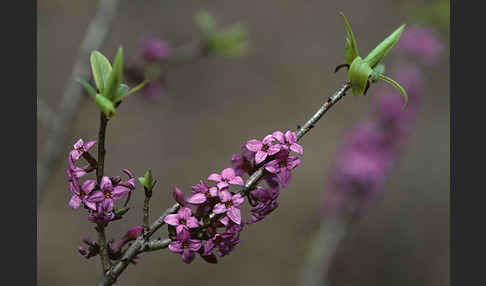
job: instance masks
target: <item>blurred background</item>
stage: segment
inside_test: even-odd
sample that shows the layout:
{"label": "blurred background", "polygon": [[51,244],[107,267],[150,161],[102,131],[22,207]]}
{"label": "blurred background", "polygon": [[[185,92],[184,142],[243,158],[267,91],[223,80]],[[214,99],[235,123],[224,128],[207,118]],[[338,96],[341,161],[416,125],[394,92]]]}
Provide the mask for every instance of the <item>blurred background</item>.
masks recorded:
{"label": "blurred background", "polygon": [[[238,22],[246,24],[251,45],[247,56],[230,60],[219,57],[207,57],[170,70],[168,74],[168,91],[158,99],[149,101],[137,96],[128,99],[117,111],[117,118],[110,122],[107,132],[105,173],[114,176],[126,167],[140,177],[150,167],[159,181],[151,202],[151,218],[155,217],[173,203],[171,192],[174,184],[189,194],[190,187],[214,172],[230,166],[230,158],[247,139],[260,138],[273,131],[293,129],[305,122],[345,79],[345,72],[333,74],[334,67],[343,61],[345,34],[339,12],[343,11],[351,23],[361,52],[365,54],[394,29],[404,22],[428,25],[438,31],[445,48],[439,64],[422,70],[426,87],[406,150],[387,182],[383,196],[375,202],[361,219],[350,227],[345,238],[339,246],[331,277],[331,285],[415,285],[449,285],[449,189],[450,181],[448,16],[433,8],[434,1],[350,1],[281,1],[187,1],[123,0],[120,4],[113,26],[100,51],[112,59],[119,45],[123,45],[127,62],[137,57],[141,37],[149,35],[166,40],[173,46],[183,45],[201,36],[193,16],[202,9],[209,11],[222,27]],[[280,207],[262,222],[247,227],[241,234],[241,243],[230,256],[222,258],[217,265],[208,264],[198,258],[190,266],[182,263],[179,255],[164,251],[150,253],[121,275],[117,285],[227,285],[296,285],[312,234],[318,226],[331,167],[346,133],[357,123],[371,116],[371,96],[379,85],[373,85],[365,98],[348,96],[328,113],[302,142],[305,152],[302,165],[294,172],[292,181],[279,197]],[[68,138],[69,145],[63,146],[65,155],[50,177],[38,207],[37,274],[39,285],[94,285],[100,277],[99,258],[85,259],[76,252],[83,236],[97,237],[94,228],[82,210],[72,211],[68,205],[70,194],[66,180],[67,155],[76,139],[96,140],[98,128],[98,108],[87,98],[81,104]],[[87,26],[97,10],[97,1],[37,0],[38,42],[37,66],[38,82],[37,96],[56,108],[66,86]],[[125,220],[111,223],[108,229],[108,238],[120,238],[128,228],[141,223],[143,195],[139,186]],[[38,157],[48,134],[46,127],[38,123]],[[442,11],[448,12],[448,6],[441,6]]]}

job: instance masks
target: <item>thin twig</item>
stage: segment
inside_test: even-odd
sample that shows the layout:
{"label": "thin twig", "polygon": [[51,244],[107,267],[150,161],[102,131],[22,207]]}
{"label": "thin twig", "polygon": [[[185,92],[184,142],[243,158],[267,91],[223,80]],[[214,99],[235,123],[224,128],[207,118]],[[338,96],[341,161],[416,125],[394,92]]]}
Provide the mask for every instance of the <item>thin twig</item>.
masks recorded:
{"label": "thin twig", "polygon": [[149,203],[152,196],[152,189],[148,189],[144,187],[145,195],[143,210],[143,224],[142,222],[143,228],[143,235],[146,236],[148,232],[149,228]]}
{"label": "thin twig", "polygon": [[[100,286],[113,285],[119,276],[126,268],[133,258],[142,251],[143,247],[148,247],[149,243],[147,241],[154,232],[164,225],[164,218],[168,215],[176,212],[180,208],[179,204],[175,204],[166,210],[157,220],[153,222],[145,236],[143,235],[139,236],[135,242],[129,247],[120,261],[114,265],[108,273],[102,277],[98,284]],[[319,109],[297,132],[297,139],[300,140],[319,120],[332,106],[345,96],[346,92],[350,87],[349,83],[346,82],[330,97],[328,99]],[[264,174],[264,167],[261,167],[251,175],[249,179],[246,181],[245,186],[240,192],[244,194],[255,187]],[[160,245],[160,249],[165,248],[165,245],[163,248],[161,243]]]}
{"label": "thin twig", "polygon": [[[98,160],[96,172],[97,182],[99,186],[104,174],[104,160],[106,151],[105,149],[105,145],[106,129],[108,121],[106,115],[102,112],[100,112],[100,124],[98,138]],[[102,266],[103,272],[104,274],[111,266],[111,264],[108,252],[108,249],[106,241],[105,229],[104,225],[99,224],[96,229],[98,232],[98,242],[100,249],[100,258]]]}
{"label": "thin twig", "polygon": [[64,147],[67,140],[68,132],[71,128],[84,92],[81,85],[74,81],[76,76],[87,78],[89,77],[89,56],[92,51],[100,48],[106,37],[112,25],[113,20],[117,14],[118,0],[101,0],[99,4],[97,12],[89,25],[79,51],[70,77],[59,106],[56,120],[51,121],[50,127],[42,153],[43,157],[38,163],[37,170],[37,198],[40,199],[44,187],[53,170],[54,170],[60,157],[64,152]]}

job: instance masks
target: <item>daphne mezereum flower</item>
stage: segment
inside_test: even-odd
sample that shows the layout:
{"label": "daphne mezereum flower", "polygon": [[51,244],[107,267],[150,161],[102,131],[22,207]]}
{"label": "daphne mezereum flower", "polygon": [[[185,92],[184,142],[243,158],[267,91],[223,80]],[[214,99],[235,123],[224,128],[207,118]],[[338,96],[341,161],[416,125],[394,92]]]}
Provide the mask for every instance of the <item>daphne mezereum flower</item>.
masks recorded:
{"label": "daphne mezereum flower", "polygon": [[438,63],[441,53],[444,47],[436,32],[431,29],[417,26],[412,26],[405,30],[397,43],[396,48],[397,51],[403,52],[413,56],[417,58],[422,62],[429,65],[433,65]]}
{"label": "daphne mezereum flower", "polygon": [[88,220],[95,223],[99,225],[107,225],[110,221],[114,219],[115,216],[113,212],[111,211],[108,212],[103,210],[102,206],[98,206],[96,211],[89,211],[88,214]]}
{"label": "daphne mezereum flower", "polygon": [[207,241],[204,247],[203,255],[210,255],[214,248],[219,248],[217,252],[218,256],[222,257],[230,253],[240,241],[239,236],[242,229],[242,225],[234,225],[226,229],[225,233],[219,233],[215,234],[212,238]]}
{"label": "daphne mezereum flower", "polygon": [[192,187],[192,195],[188,200],[187,198],[187,202],[192,204],[199,205],[209,201],[212,198],[217,198],[219,192],[217,187],[210,187],[205,183],[202,180],[200,183]]}
{"label": "daphne mezereum flower", "polygon": [[276,140],[275,139],[272,135],[268,135],[261,141],[257,140],[253,139],[254,140],[249,140],[246,144],[246,148],[251,151],[256,153],[255,154],[255,160],[256,164],[258,164],[264,161],[267,157],[275,154],[279,152],[281,148],[279,144],[274,144],[272,143]]}
{"label": "daphne mezereum flower", "polygon": [[189,208],[185,207],[181,208],[180,208],[176,214],[172,214],[168,215],[164,218],[164,222],[165,222],[169,225],[176,227],[176,233],[178,234],[182,232],[188,232],[190,227],[191,228],[195,228],[199,227],[198,219],[193,216],[192,217],[192,212]]}
{"label": "daphne mezereum flower", "polygon": [[295,133],[289,130],[284,134],[280,131],[276,131],[271,135],[281,144],[283,144],[281,146],[287,150],[289,150],[299,154],[299,155],[303,155],[303,148],[301,145],[297,144],[297,137]]}
{"label": "daphne mezereum flower", "polygon": [[99,189],[95,191],[89,196],[88,201],[96,203],[100,203],[101,208],[106,212],[111,212],[114,207],[114,201],[122,198],[132,190],[125,185],[119,185],[113,186],[112,182],[109,177],[103,176],[101,180]]}
{"label": "daphne mezereum flower", "polygon": [[80,158],[84,153],[89,151],[96,143],[96,141],[89,141],[85,143],[84,142],[82,139],[80,139],[74,144],[74,148],[70,153],[70,157],[75,161],[79,160]]}
{"label": "daphne mezereum flower", "polygon": [[78,179],[84,176],[87,172],[84,168],[81,168],[75,165],[75,161],[74,160],[70,155],[68,159],[69,164],[67,170],[67,175],[68,181],[72,181],[74,179]]}
{"label": "daphne mezereum flower", "polygon": [[250,196],[258,203],[251,209],[251,217],[247,224],[251,224],[259,221],[278,207],[278,203],[277,199],[279,195],[279,191],[278,188],[274,189],[270,188],[265,188],[258,186],[257,189],[250,192]]}
{"label": "daphne mezereum flower", "polygon": [[77,209],[82,203],[89,208],[96,211],[96,204],[88,200],[89,196],[91,192],[95,187],[95,181],[91,180],[85,181],[82,185],[76,180],[72,180],[69,185],[70,189],[72,193],[72,197],[69,203],[69,206],[74,209]]}
{"label": "daphne mezereum flower", "polygon": [[214,214],[221,214],[225,213],[233,222],[237,224],[241,224],[241,212],[238,207],[244,202],[244,198],[240,194],[232,195],[229,190],[222,190],[219,195],[219,197],[221,202],[216,204],[213,209]]}
{"label": "daphne mezereum flower", "polygon": [[280,182],[284,188],[287,186],[290,181],[291,177],[291,170],[298,166],[301,162],[299,158],[295,156],[289,156],[287,151],[282,151],[277,154],[277,158],[269,162],[265,165],[265,169],[271,173],[276,174]]}
{"label": "daphne mezereum flower", "polygon": [[161,40],[151,37],[144,37],[141,41],[141,55],[142,59],[146,62],[150,62],[165,61],[167,60],[170,54],[170,50],[169,46],[166,41]]}
{"label": "daphne mezereum flower", "polygon": [[195,253],[201,248],[202,244],[201,240],[191,239],[189,232],[183,231],[176,235],[177,240],[170,243],[168,247],[170,251],[181,254],[183,262],[188,264],[193,261],[195,257]]}
{"label": "daphne mezereum flower", "polygon": [[244,185],[243,179],[239,176],[236,176],[235,172],[233,168],[227,168],[223,170],[221,174],[214,173],[209,176],[208,180],[217,182],[217,186],[220,190],[226,188],[231,184],[232,185],[240,185],[240,186]]}

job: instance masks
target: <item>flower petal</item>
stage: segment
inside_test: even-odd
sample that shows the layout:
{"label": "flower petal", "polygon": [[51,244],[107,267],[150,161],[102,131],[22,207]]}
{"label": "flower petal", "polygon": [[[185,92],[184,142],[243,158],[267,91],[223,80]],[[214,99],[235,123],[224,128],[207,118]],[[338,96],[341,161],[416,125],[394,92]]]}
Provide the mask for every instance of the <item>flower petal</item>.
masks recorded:
{"label": "flower petal", "polygon": [[238,206],[242,204],[244,202],[244,198],[239,194],[237,194],[232,197],[232,201],[234,206]]}
{"label": "flower petal", "polygon": [[277,160],[273,160],[265,164],[265,169],[270,172],[275,174],[279,172],[280,169],[278,165],[278,161]]}
{"label": "flower petal", "polygon": [[265,160],[268,154],[266,154],[268,153],[260,150],[255,154],[255,160],[256,164],[259,164]]}
{"label": "flower petal", "polygon": [[192,251],[197,251],[201,248],[202,244],[201,240],[191,239],[189,239],[189,249]]}
{"label": "flower petal", "polygon": [[96,210],[96,203],[92,202],[89,201],[85,199],[84,201],[83,201],[85,205],[89,208],[93,210]]}
{"label": "flower petal", "polygon": [[253,152],[256,152],[262,148],[263,144],[258,140],[252,139],[254,140],[249,140],[245,145],[247,149]]}
{"label": "flower petal", "polygon": [[283,132],[279,131],[276,131],[272,133],[272,136],[278,141],[283,144],[284,142],[285,144],[285,138]]}
{"label": "flower petal", "polygon": [[100,187],[103,190],[111,190],[112,188],[112,183],[108,176],[103,176],[101,180]]}
{"label": "flower petal", "polygon": [[217,203],[214,207],[213,209],[213,213],[218,214],[224,213],[228,210],[227,209],[225,205],[221,203]]}
{"label": "flower petal", "polygon": [[113,199],[109,198],[105,198],[102,202],[102,207],[105,211],[110,212],[112,211],[114,207],[114,203]]}
{"label": "flower petal", "polygon": [[223,170],[221,174],[223,178],[230,180],[231,179],[235,177],[235,172],[233,168],[227,168]]}
{"label": "flower petal", "polygon": [[262,140],[262,144],[269,145],[273,143],[275,139],[274,138],[272,135],[268,135]]}
{"label": "flower petal", "polygon": [[199,193],[192,195],[188,200],[187,198],[187,202],[193,204],[201,204],[205,202],[206,200],[207,199],[205,194],[201,193]]}
{"label": "flower petal", "polygon": [[240,209],[236,208],[238,207],[231,206],[228,211],[227,214],[227,215],[233,222],[237,224],[241,224],[241,214]]}
{"label": "flower petal", "polygon": [[169,214],[171,215],[167,215],[164,219],[164,222],[168,224],[169,225],[175,226],[179,225],[179,218],[177,214]]}
{"label": "flower petal", "polygon": [[243,186],[244,184],[243,180],[240,176],[236,176],[228,182],[233,185],[238,185]]}
{"label": "flower petal", "polygon": [[279,178],[281,184],[284,189],[289,183],[291,178],[291,171],[285,168],[283,168],[277,175]]}
{"label": "flower petal", "polygon": [[81,187],[83,191],[87,194],[88,194],[95,188],[96,182],[93,180],[86,180]]}
{"label": "flower petal", "polygon": [[84,149],[86,152],[90,150],[96,143],[96,141],[89,141],[85,143],[83,147],[84,147]]}
{"label": "flower petal", "polygon": [[104,195],[102,191],[101,190],[97,190],[93,192],[92,192],[88,198],[87,200],[91,202],[96,202],[94,203],[100,202],[104,200]]}
{"label": "flower petal", "polygon": [[292,143],[290,146],[290,150],[301,155],[303,155],[303,147],[300,145],[296,143]]}
{"label": "flower petal", "polygon": [[81,204],[81,200],[78,196],[74,195],[73,195],[69,203],[69,206],[73,209],[78,209]]}
{"label": "flower petal", "polygon": [[122,198],[128,193],[130,192],[130,189],[127,187],[120,185],[117,186],[113,188],[115,189],[111,192],[111,195],[114,200],[118,200]]}
{"label": "flower petal", "polygon": [[273,155],[277,153],[281,150],[282,146],[283,145],[278,144],[276,145],[271,145],[267,152],[269,156],[270,155]]}
{"label": "flower petal", "polygon": [[219,182],[218,184],[217,182],[217,186],[219,189],[223,189],[228,187],[230,185],[226,182]]}
{"label": "flower petal", "polygon": [[198,221],[195,217],[191,217],[187,219],[186,224],[188,228],[195,228],[199,227],[199,225]]}
{"label": "flower petal", "polygon": [[195,253],[188,249],[184,249],[183,251],[182,258],[183,262],[187,263],[185,264],[190,264],[195,258]]}
{"label": "flower petal", "polygon": [[178,241],[174,241],[170,243],[168,247],[170,251],[178,253],[181,253],[183,250],[182,246],[182,242]]}
{"label": "flower petal", "polygon": [[219,192],[219,197],[221,201],[222,203],[223,201],[223,203],[231,200],[232,199],[232,195],[230,191],[228,189],[224,189]]}
{"label": "flower petal", "polygon": [[220,182],[222,178],[220,174],[214,173],[212,174],[208,177],[208,180],[213,181]]}
{"label": "flower petal", "polygon": [[192,216],[192,210],[187,207],[182,207],[184,208],[180,208],[177,214],[179,218],[179,219],[183,219],[187,220],[188,218]]}
{"label": "flower petal", "polygon": [[297,142],[297,138],[295,133],[290,130],[285,133],[285,138],[288,143],[293,144],[291,143],[295,143]]}

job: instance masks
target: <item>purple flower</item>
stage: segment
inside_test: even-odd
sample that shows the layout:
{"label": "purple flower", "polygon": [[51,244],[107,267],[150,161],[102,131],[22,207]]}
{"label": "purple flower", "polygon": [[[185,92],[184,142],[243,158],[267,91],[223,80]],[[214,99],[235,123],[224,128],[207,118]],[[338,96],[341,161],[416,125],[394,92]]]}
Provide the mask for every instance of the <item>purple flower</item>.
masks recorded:
{"label": "purple flower", "polygon": [[77,209],[82,203],[92,210],[96,210],[96,204],[88,200],[89,195],[95,187],[95,181],[91,180],[85,181],[81,187],[77,180],[72,180],[69,186],[72,193],[72,197],[69,203],[69,206],[74,209]]}
{"label": "purple flower", "polygon": [[88,220],[95,223],[99,225],[104,225],[106,226],[110,221],[114,219],[115,215],[112,211],[104,211],[102,207],[97,207],[97,210],[95,211],[90,210],[88,213]]}
{"label": "purple flower", "polygon": [[100,184],[100,188],[92,193],[88,200],[90,202],[99,203],[102,209],[107,212],[111,212],[114,207],[114,201],[123,198],[126,194],[130,192],[131,188],[130,188],[125,185],[121,185],[113,186],[112,181],[107,176],[103,176]]}
{"label": "purple flower", "polygon": [[212,198],[217,198],[219,193],[217,187],[210,187],[205,183],[201,181],[200,183],[192,187],[192,193],[193,195],[188,199],[187,200],[188,203],[198,205],[202,204],[209,201]]}
{"label": "purple flower", "polygon": [[221,214],[225,213],[233,222],[237,224],[241,224],[241,213],[238,207],[240,205],[244,202],[244,198],[239,194],[233,195],[227,190],[222,190],[219,195],[221,202],[216,204],[213,209],[214,214]]}
{"label": "purple flower", "polygon": [[169,46],[168,46],[167,42],[151,37],[143,37],[141,43],[141,55],[144,61],[149,62],[161,61],[165,61],[168,59],[170,52]]}
{"label": "purple flower", "polygon": [[178,188],[175,185],[174,187],[173,196],[175,201],[181,205],[182,206],[184,206],[186,202],[183,192]]}
{"label": "purple flower", "polygon": [[242,225],[234,225],[226,229],[225,233],[219,233],[215,234],[212,238],[207,241],[204,247],[203,255],[210,255],[214,248],[218,248],[217,254],[221,257],[226,255],[230,253],[240,241],[239,236],[242,229]]}
{"label": "purple flower", "polygon": [[177,240],[170,243],[168,247],[170,251],[177,253],[181,253],[183,262],[188,264],[193,261],[195,257],[195,253],[201,248],[202,244],[201,240],[191,239],[189,233],[185,231],[177,234]]}
{"label": "purple flower", "polygon": [[120,252],[121,248],[127,243],[131,241],[136,240],[141,234],[143,230],[143,226],[135,226],[128,230],[126,234],[116,243],[113,246],[111,250],[115,254]]}
{"label": "purple flower", "polygon": [[411,55],[416,57],[426,64],[431,65],[436,64],[440,57],[442,51],[444,47],[436,32],[431,29],[416,26],[414,27],[412,26],[405,30],[399,40],[396,47],[397,50]]}
{"label": "purple flower", "polygon": [[96,141],[89,141],[85,143],[84,142],[82,139],[79,139],[74,145],[74,151],[73,149],[70,153],[70,157],[75,161],[79,160],[79,159],[84,153],[89,151],[96,143]]}
{"label": "purple flower", "polygon": [[301,155],[303,155],[303,148],[301,145],[297,144],[297,137],[295,133],[289,130],[285,134],[285,135],[280,131],[275,131],[272,135],[276,140],[282,144],[283,148],[287,149],[285,150],[290,150],[297,153]]}
{"label": "purple flower", "polygon": [[246,148],[252,152],[256,152],[255,156],[255,160],[256,164],[258,164],[264,161],[267,157],[275,154],[279,152],[280,150],[280,145],[275,145],[272,143],[276,140],[275,139],[272,135],[268,135],[261,141],[257,140],[253,139],[254,140],[249,140],[246,144]]}
{"label": "purple flower", "polygon": [[229,186],[230,184],[235,185],[240,185],[240,186],[244,185],[243,179],[239,176],[236,176],[235,172],[233,168],[227,168],[222,171],[221,175],[215,173],[211,174],[208,178],[208,180],[217,182],[217,186],[220,190]]}
{"label": "purple flower", "polygon": [[67,169],[67,175],[68,181],[71,181],[75,179],[77,180],[78,179],[85,175],[88,172],[83,168],[77,167],[74,160],[70,155],[69,158],[69,165]]}
{"label": "purple flower", "polygon": [[270,172],[277,175],[282,185],[282,187],[286,187],[290,181],[291,177],[291,170],[298,166],[300,163],[300,159],[295,156],[288,156],[288,152],[283,151],[278,154],[276,159],[269,162],[265,165],[265,169]]}
{"label": "purple flower", "polygon": [[175,226],[176,228],[176,233],[180,233],[184,231],[188,232],[190,227],[191,228],[195,228],[199,227],[199,225],[198,221],[192,214],[191,210],[186,207],[182,207],[184,208],[180,208],[177,214],[173,214],[167,215],[164,219],[164,223],[165,221],[168,225]]}
{"label": "purple flower", "polygon": [[159,98],[164,95],[167,90],[168,86],[168,84],[165,76],[160,76],[160,77],[152,81],[151,81],[143,87],[140,91],[144,99],[149,100],[154,100]]}
{"label": "purple flower", "polygon": [[277,208],[278,204],[277,199],[279,195],[279,189],[269,189],[271,188],[266,189],[262,187],[258,186],[257,189],[250,192],[251,197],[257,201],[257,203],[251,210],[251,219],[247,222],[250,224],[257,222],[263,219],[267,215]]}

